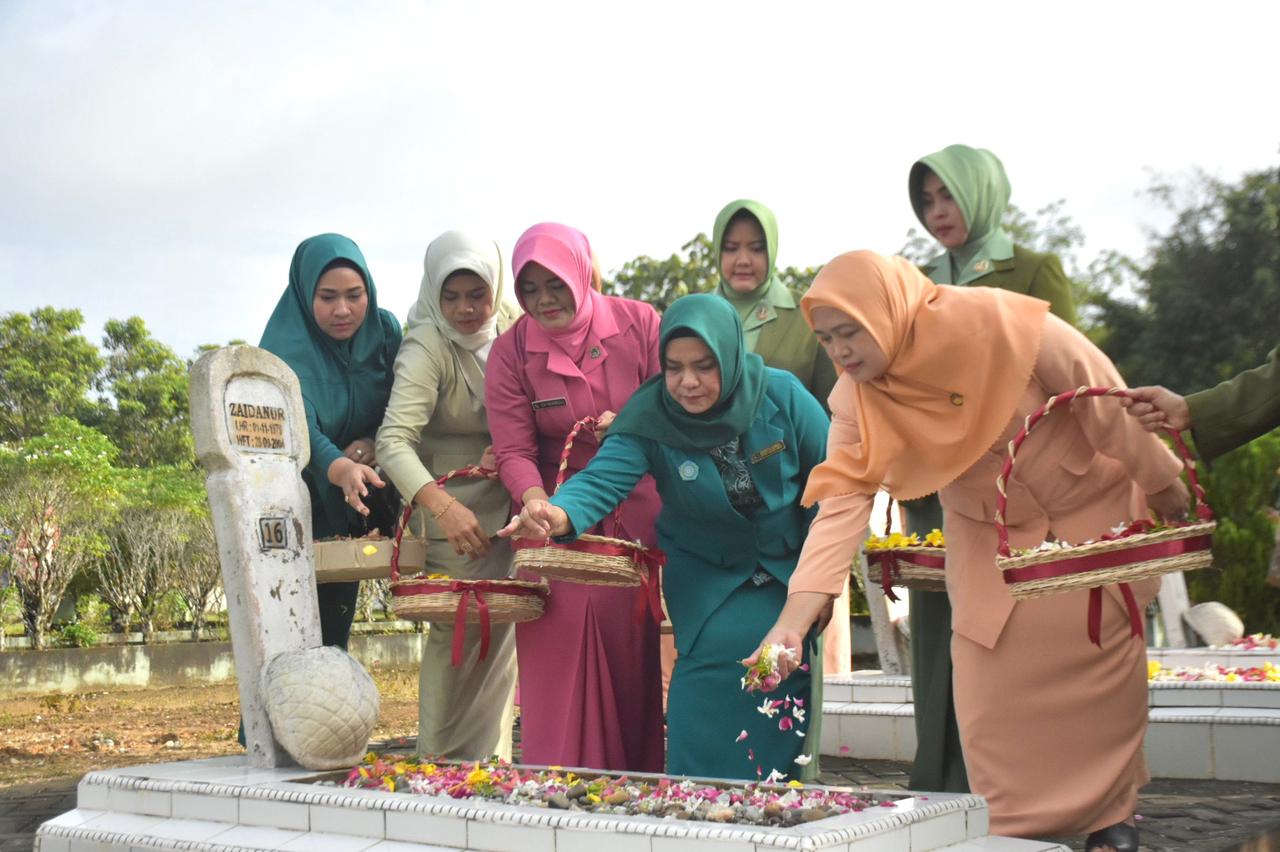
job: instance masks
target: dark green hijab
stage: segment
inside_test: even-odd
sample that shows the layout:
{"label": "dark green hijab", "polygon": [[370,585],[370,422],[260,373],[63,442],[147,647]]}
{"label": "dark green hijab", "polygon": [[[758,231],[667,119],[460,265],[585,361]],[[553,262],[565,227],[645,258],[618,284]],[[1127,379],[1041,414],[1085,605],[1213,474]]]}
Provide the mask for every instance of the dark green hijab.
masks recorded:
{"label": "dark green hijab", "polygon": [[636,434],[678,449],[707,450],[720,446],[744,434],[750,426],[762,401],[766,385],[765,365],[761,357],[746,350],[741,321],[733,307],[725,300],[713,294],[693,294],[677,299],[663,315],[660,328],[660,351],[665,361],[666,346],[674,337],[695,336],[705,343],[717,359],[721,374],[721,388],[718,403],[702,415],[689,414],[667,391],[664,371],[650,378],[631,396],[607,434]]}
{"label": "dark green hijab", "polygon": [[[396,318],[378,308],[375,286],[360,248],[349,238],[335,234],[322,234],[305,240],[296,248],[290,268],[289,283],[269,320],[259,345],[283,359],[298,376],[303,399],[316,418],[319,430],[341,450],[356,439],[374,435],[385,411],[391,388],[393,363],[400,340]],[[369,303],[362,325],[348,341],[336,341],[320,329],[314,317],[313,304],[317,282],[325,270],[336,261],[345,261],[356,267],[364,279]],[[322,499],[333,528],[328,534],[346,534],[346,529],[338,529],[344,511],[339,490],[332,487],[332,500]],[[318,475],[317,487],[329,484]],[[319,461],[315,447],[311,448],[313,461]]]}

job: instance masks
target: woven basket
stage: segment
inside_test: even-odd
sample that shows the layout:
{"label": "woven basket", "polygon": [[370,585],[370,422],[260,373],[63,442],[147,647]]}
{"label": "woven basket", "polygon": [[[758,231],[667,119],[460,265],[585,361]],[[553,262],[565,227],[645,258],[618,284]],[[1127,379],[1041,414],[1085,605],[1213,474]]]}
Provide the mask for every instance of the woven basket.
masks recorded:
{"label": "woven basket", "polygon": [[[920,591],[946,591],[945,572],[945,548],[928,546],[910,546],[892,549],[863,549],[871,582],[879,584],[886,597],[893,601],[899,600],[892,588],[897,586]],[[890,534],[894,501],[890,499],[888,506],[885,525],[885,536]]]}
{"label": "woven basket", "polygon": [[[584,533],[574,542],[528,541],[527,545],[516,541],[515,564],[551,579],[589,585],[620,587],[644,587],[654,593],[646,596],[655,598],[658,573],[665,559],[661,551],[647,548],[638,542]],[[567,438],[555,484],[555,491],[563,484],[573,443],[581,429],[595,426],[597,418],[587,417],[575,423]]]}
{"label": "woven basket", "polygon": [[[547,583],[507,579],[470,580],[453,578],[401,577],[399,567],[401,542],[413,511],[410,504],[404,511],[398,525],[391,560],[391,608],[399,619],[454,624],[453,665],[461,665],[463,637],[467,623],[479,625],[481,632],[481,661],[487,657],[490,638],[490,625],[494,623],[518,623],[534,620],[543,615],[548,588]],[[471,466],[448,473],[435,481],[441,487],[451,479],[462,476],[491,477],[494,471]]]}
{"label": "woven basket", "polygon": [[997,506],[995,516],[998,544],[996,563],[1012,596],[1018,600],[1083,589],[1097,589],[1103,585],[1121,584],[1132,617],[1136,609],[1128,583],[1172,572],[1199,569],[1212,563],[1212,534],[1216,526],[1196,473],[1196,464],[1179,433],[1169,429],[1174,445],[1182,460],[1193,495],[1196,520],[1175,527],[1156,530],[1150,521],[1136,521],[1116,536],[1109,536],[1100,541],[1019,555],[1011,553],[1005,517],[1007,502],[1006,486],[1019,448],[1037,422],[1056,408],[1077,399],[1104,396],[1128,396],[1123,388],[1083,387],[1051,397],[1031,414],[1009,444],[1006,458],[997,482]]}

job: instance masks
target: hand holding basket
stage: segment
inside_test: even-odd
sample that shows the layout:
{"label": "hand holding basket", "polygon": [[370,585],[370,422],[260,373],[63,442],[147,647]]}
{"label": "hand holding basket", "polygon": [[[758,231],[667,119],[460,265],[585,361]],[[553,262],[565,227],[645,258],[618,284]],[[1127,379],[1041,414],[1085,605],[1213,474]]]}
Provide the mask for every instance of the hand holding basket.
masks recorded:
{"label": "hand holding basket", "polygon": [[[644,596],[637,603],[637,611],[642,617],[646,605],[655,622],[662,622],[661,606],[659,602],[659,574],[666,557],[661,550],[646,548],[641,542],[584,533],[576,541],[564,542],[519,540],[513,541],[516,565],[551,579],[581,584],[617,587],[642,587]],[[596,427],[597,417],[585,417],[575,423],[566,440],[555,482],[553,493],[559,490],[566,477],[569,457],[575,440],[582,429]],[[619,513],[614,511],[615,526],[620,526]]]}
{"label": "hand holding basket", "polygon": [[1199,569],[1212,563],[1212,535],[1216,525],[1197,476],[1195,462],[1179,433],[1169,429],[1176,449],[1183,462],[1194,499],[1195,520],[1159,525],[1143,518],[1097,541],[1014,554],[1010,546],[1006,522],[1007,484],[1018,450],[1036,424],[1056,407],[1080,398],[1127,395],[1124,388],[1083,387],[1051,397],[1025,418],[1024,425],[1009,443],[1004,464],[996,483],[997,495],[995,520],[998,543],[996,563],[1013,598],[1022,599],[1082,589],[1090,589],[1089,635],[1094,644],[1100,644],[1101,586],[1118,583],[1130,614],[1132,635],[1142,636],[1142,619],[1128,583],[1172,572]]}

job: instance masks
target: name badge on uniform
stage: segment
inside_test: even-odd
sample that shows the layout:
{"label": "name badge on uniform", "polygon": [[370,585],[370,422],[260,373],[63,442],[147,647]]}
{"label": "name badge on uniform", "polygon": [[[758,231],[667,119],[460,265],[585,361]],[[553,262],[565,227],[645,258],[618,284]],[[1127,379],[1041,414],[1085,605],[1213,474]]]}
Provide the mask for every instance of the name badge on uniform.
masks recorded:
{"label": "name badge on uniform", "polygon": [[757,464],[771,456],[776,454],[785,449],[785,445],[783,441],[779,440],[755,453],[750,458],[751,463]]}
{"label": "name badge on uniform", "polygon": [[567,406],[567,401],[565,397],[559,397],[557,398],[551,398],[540,400],[536,400],[532,402],[532,409],[537,410]]}
{"label": "name badge on uniform", "polygon": [[693,481],[699,476],[699,469],[697,464],[691,460],[686,460],[678,466],[677,471],[682,480],[687,481]]}

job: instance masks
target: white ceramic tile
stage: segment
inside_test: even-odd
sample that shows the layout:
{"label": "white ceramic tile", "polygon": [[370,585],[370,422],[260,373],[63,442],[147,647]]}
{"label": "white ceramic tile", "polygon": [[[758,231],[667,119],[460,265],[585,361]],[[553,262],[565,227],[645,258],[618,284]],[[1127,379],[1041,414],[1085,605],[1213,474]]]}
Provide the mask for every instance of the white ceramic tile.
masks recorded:
{"label": "white ceramic tile", "polygon": [[172,816],[176,818],[204,820],[209,820],[234,824],[239,822],[238,800],[230,797],[178,792],[173,792],[172,797]]}
{"label": "white ceramic tile", "polygon": [[946,847],[945,852],[1070,852],[1069,847],[1037,840],[1029,840],[1016,838],[993,836],[970,840],[956,846]]}
{"label": "white ceramic tile", "polygon": [[83,823],[83,827],[95,831],[108,831],[126,834],[142,834],[167,818],[139,814],[115,812],[105,812],[99,816]]}
{"label": "white ceramic tile", "polygon": [[1280,711],[1266,708],[1233,706],[1220,708],[1217,712],[1215,718],[1215,724],[1250,724],[1256,726],[1261,734],[1265,728],[1280,725]]}
{"label": "white ceramic tile", "polygon": [[651,844],[649,835],[628,833],[575,830],[559,828],[555,831],[555,852],[599,852],[606,849],[610,852],[651,852]]}
{"label": "white ceramic tile", "polygon": [[914,717],[897,717],[895,727],[897,760],[914,761],[917,746],[915,722]]}
{"label": "white ceramic tile", "polygon": [[853,688],[851,684],[847,683],[834,683],[830,681],[826,681],[823,686],[823,695],[824,701],[839,702],[849,702],[853,701]]}
{"label": "white ceramic tile", "polygon": [[105,785],[92,783],[82,780],[77,787],[77,806],[81,808],[103,810],[107,809],[109,805],[109,790]]}
{"label": "white ceramic tile", "polygon": [[312,804],[310,808],[310,831],[315,832],[356,835],[381,841],[385,836],[385,819],[383,810],[352,807],[329,806]]}
{"label": "white ceramic tile", "polygon": [[167,817],[172,816],[171,803],[171,795],[168,791],[132,790],[110,786],[108,790],[108,809],[122,812]]}
{"label": "white ceramic tile", "polygon": [[192,841],[206,841],[227,830],[233,826],[223,822],[199,820],[177,819],[163,820],[148,830],[148,835],[159,838]]}
{"label": "white ceramic tile", "polygon": [[1256,781],[1270,783],[1280,782],[1280,732],[1270,727],[1261,729],[1245,725],[1215,725],[1212,732],[1214,751],[1214,777],[1223,780]]}
{"label": "white ceramic tile", "polygon": [[989,810],[985,807],[971,809],[966,812],[966,834],[969,839],[980,838],[988,836],[990,831],[989,824]]}
{"label": "white ceramic tile", "polygon": [[316,833],[307,833],[284,844],[279,848],[285,852],[363,852],[379,840],[372,838],[338,834]]}
{"label": "white ceramic tile", "polygon": [[441,846],[427,845],[388,840],[384,840],[368,848],[365,852],[457,852],[456,847],[450,848]]}
{"label": "white ceramic tile", "polygon": [[[842,731],[839,724],[840,716],[824,713],[819,742],[819,751],[821,755],[838,755],[851,752],[852,744],[842,739]],[[841,752],[841,746],[849,747],[849,752]]]}
{"label": "white ceramic tile", "polygon": [[282,848],[285,844],[302,836],[302,832],[259,826],[240,825],[232,828],[218,836],[218,844],[229,846],[240,846],[256,849],[277,850]]}
{"label": "white ceramic tile", "polygon": [[1222,702],[1222,694],[1220,690],[1174,688],[1158,688],[1153,686],[1149,691],[1149,706],[1154,707],[1219,707]]}
{"label": "white ceramic tile", "polygon": [[467,847],[467,825],[465,820],[426,814],[401,811],[387,811],[385,815],[386,823],[386,839],[410,842],[437,843],[442,846],[461,849]]}
{"label": "white ceramic tile", "polygon": [[897,759],[895,730],[897,719],[892,716],[860,714],[858,715],[843,715],[836,717],[841,730],[840,734],[841,742],[850,746],[854,756],[863,759]]}
{"label": "white ceramic tile", "polygon": [[297,831],[308,831],[310,826],[308,805],[301,803],[262,799],[241,798],[239,802],[239,823],[248,826],[260,826]]}
{"label": "white ceramic tile", "polygon": [[908,701],[906,687],[883,685],[858,685],[852,686],[853,696],[851,700],[857,703],[891,703],[900,704]]}
{"label": "white ceramic tile", "polygon": [[70,852],[70,839],[68,838],[44,835],[42,836],[37,836],[35,843],[35,852]]}
{"label": "white ceramic tile", "polygon": [[853,840],[848,844],[849,852],[908,852],[911,848],[909,827],[903,827],[891,831]]}
{"label": "white ceramic tile", "polygon": [[105,813],[101,810],[81,808],[75,808],[46,821],[41,825],[48,826],[62,826],[71,827],[78,826]]}
{"label": "white ceramic tile", "polygon": [[743,852],[744,844],[730,841],[696,838],[677,838],[653,836],[651,840],[652,852]]}
{"label": "white ceramic tile", "polygon": [[507,852],[507,850],[520,850],[520,852],[556,852],[556,831],[550,828],[501,823],[485,822],[475,820],[467,822],[467,848],[489,852]]}
{"label": "white ceramic tile", "polygon": [[966,815],[962,810],[939,815],[910,825],[910,849],[914,852],[918,850],[933,850],[964,841],[966,837]]}
{"label": "white ceramic tile", "polygon": [[1280,690],[1272,688],[1234,688],[1232,689],[1223,689],[1222,694],[1224,707],[1246,707],[1276,709],[1280,708]]}
{"label": "white ceramic tile", "polygon": [[1206,723],[1188,723],[1160,722],[1148,724],[1145,742],[1147,763],[1153,776],[1163,778],[1184,778],[1203,779],[1212,777],[1213,768],[1211,744],[1211,726]]}

